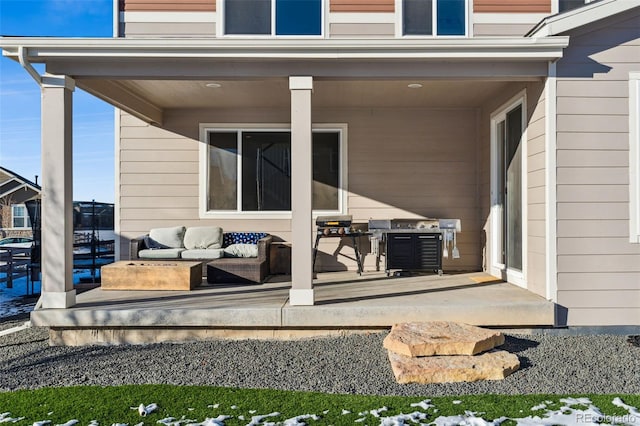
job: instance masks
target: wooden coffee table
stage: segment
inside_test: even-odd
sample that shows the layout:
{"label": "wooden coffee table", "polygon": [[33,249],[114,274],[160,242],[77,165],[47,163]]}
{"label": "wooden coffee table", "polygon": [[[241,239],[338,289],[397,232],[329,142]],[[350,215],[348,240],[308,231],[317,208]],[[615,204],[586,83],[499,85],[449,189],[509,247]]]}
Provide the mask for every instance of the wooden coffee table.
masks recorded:
{"label": "wooden coffee table", "polygon": [[120,261],[101,267],[101,286],[103,290],[190,290],[202,283],[202,262],[172,261],[137,261]]}

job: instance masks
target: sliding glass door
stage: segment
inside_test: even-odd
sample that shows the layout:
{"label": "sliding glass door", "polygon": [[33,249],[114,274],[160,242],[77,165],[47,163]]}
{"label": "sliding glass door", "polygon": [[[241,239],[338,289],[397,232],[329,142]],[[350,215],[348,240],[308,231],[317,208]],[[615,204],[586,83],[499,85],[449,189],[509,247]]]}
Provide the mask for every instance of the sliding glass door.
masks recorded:
{"label": "sliding glass door", "polygon": [[523,175],[524,171],[523,162],[523,148],[522,144],[524,125],[522,103],[515,103],[494,116],[492,123],[493,128],[494,176],[493,190],[494,196],[492,210],[494,228],[493,249],[493,264],[494,268],[500,269],[509,281],[522,281],[524,268],[524,231]]}

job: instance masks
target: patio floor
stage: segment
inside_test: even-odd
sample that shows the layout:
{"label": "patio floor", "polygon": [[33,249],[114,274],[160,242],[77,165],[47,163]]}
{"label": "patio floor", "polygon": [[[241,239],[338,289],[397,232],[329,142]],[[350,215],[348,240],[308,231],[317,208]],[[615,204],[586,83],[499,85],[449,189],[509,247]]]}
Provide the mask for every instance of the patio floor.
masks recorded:
{"label": "patio floor", "polygon": [[294,337],[350,331],[387,328],[397,322],[443,320],[456,321],[483,326],[506,327],[554,326],[554,304],[517,286],[497,280],[484,273],[477,273],[391,277],[379,272],[366,272],[360,277],[354,272],[319,273],[314,282],[316,304],[312,306],[289,306],[288,299],[291,284],[289,276],[273,276],[263,285],[202,285],[191,291],[107,291],[97,288],[77,295],[77,305],[69,309],[51,309],[34,311],[30,317],[34,325],[51,327],[51,344],[126,343],[146,343],[156,341],[199,339],[211,337]]}

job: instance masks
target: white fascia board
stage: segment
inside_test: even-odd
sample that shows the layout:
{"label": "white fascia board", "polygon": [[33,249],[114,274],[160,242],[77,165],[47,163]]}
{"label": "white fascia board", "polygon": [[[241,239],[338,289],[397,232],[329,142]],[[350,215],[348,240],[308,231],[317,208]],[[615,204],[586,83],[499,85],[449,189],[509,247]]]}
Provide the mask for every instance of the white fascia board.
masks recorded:
{"label": "white fascia board", "polygon": [[560,58],[569,41],[569,37],[527,38],[516,37],[512,38],[465,38],[406,40],[353,40],[349,39],[301,40],[173,39],[122,39],[26,38],[2,37],[0,41],[5,56],[17,57],[19,46],[27,49],[28,60],[35,62],[45,62],[49,59],[74,58],[217,58],[240,59],[262,58],[281,59],[519,59],[534,59],[551,60]]}
{"label": "white fascia board", "polygon": [[570,11],[549,17],[543,21],[526,36],[531,37],[546,37],[558,35],[574,29],[609,17],[624,12],[640,7],[640,3],[634,0],[600,0]]}

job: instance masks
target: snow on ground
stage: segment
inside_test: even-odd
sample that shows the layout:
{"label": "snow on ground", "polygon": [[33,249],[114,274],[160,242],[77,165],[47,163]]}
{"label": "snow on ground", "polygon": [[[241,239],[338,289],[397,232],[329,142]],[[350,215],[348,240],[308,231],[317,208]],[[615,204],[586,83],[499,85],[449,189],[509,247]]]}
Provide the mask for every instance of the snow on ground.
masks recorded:
{"label": "snow on ground", "polygon": [[[26,277],[22,277],[13,280],[13,284],[12,288],[7,288],[7,283],[0,283],[0,321],[4,318],[31,312],[33,309],[37,300],[37,296],[40,292],[40,281],[28,282]],[[74,284],[79,284],[81,279],[91,279],[91,275],[90,270],[74,270]],[[4,277],[4,273],[0,276]]]}
{"label": "snow on ground", "polygon": [[[501,417],[497,419],[484,419],[482,413],[475,412],[471,407],[466,407],[461,414],[450,416],[436,416],[437,409],[430,399],[411,404],[411,408],[422,408],[413,412],[386,416],[387,407],[382,407],[355,414],[345,408],[341,410],[341,416],[352,416],[354,424],[389,426],[414,425],[457,426],[497,426],[508,420],[515,422],[518,426],[551,426],[556,425],[577,426],[600,425],[640,425],[640,409],[626,404],[621,398],[617,397],[612,400],[613,404],[626,410],[627,414],[614,416],[605,414],[587,398],[563,398],[558,402],[546,401],[531,408],[532,414],[525,417],[517,418]],[[312,420],[311,423],[322,422],[323,417],[328,411],[317,414],[301,414],[276,423],[274,417],[279,417],[280,413],[255,414],[256,410],[248,410],[249,415],[212,412],[212,417],[208,417],[201,421],[184,416],[178,417],[166,417],[156,421],[156,424],[167,426],[223,426],[228,419],[240,420],[249,426],[268,425],[299,426],[306,425],[306,420]],[[1,411],[9,407],[0,407],[0,423],[15,423],[25,418],[16,414]],[[141,417],[147,417],[159,408],[156,403],[129,408],[139,411]],[[34,423],[34,426],[50,425],[53,421],[45,419]],[[224,411],[219,404],[207,406],[214,411]],[[60,426],[73,426],[79,421],[72,419]],[[113,421],[110,425],[129,426],[128,424]],[[89,426],[100,426],[96,420],[92,420]],[[144,422],[140,422],[135,426],[142,426]],[[230,407],[233,412],[238,409]],[[464,405],[462,400],[458,405]]]}

